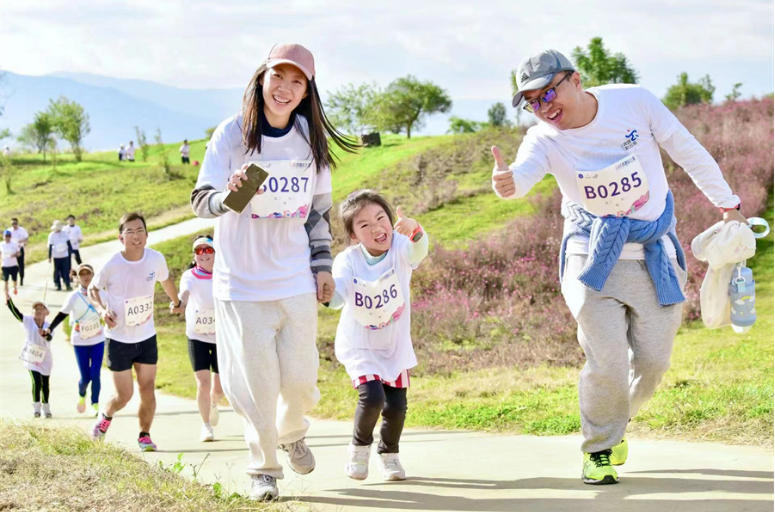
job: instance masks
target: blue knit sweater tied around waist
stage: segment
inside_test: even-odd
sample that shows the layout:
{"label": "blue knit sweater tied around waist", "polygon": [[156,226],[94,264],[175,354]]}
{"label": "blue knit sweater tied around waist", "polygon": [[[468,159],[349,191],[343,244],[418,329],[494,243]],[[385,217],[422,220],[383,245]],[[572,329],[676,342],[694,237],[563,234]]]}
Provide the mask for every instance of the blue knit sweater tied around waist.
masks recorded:
{"label": "blue knit sweater tied around waist", "polygon": [[682,270],[686,269],[685,255],[675,233],[674,200],[672,192],[668,191],[665,209],[659,218],[654,221],[637,220],[626,217],[599,217],[590,213],[575,203],[567,202],[563,205],[563,214],[565,218],[565,231],[561,246],[560,257],[560,279],[564,274],[566,248],[569,238],[574,235],[589,237],[589,255],[585,266],[578,278],[584,285],[597,291],[601,291],[621,254],[625,243],[638,243],[643,245],[646,265],[655,287],[660,306],[667,306],[684,302],[685,300],[678,277],[665,249],[662,237],[667,234],[675,247],[678,263]]}

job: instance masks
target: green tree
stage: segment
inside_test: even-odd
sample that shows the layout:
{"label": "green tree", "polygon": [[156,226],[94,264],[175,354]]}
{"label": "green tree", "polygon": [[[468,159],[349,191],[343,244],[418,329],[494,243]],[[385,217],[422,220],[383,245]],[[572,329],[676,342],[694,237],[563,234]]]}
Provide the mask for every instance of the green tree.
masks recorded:
{"label": "green tree", "polygon": [[678,83],[669,88],[662,102],[670,109],[674,110],[682,106],[703,103],[712,103],[715,90],[709,75],[705,75],[696,83],[689,82],[688,74],[684,71],[678,78]]}
{"label": "green tree", "polygon": [[157,128],[155,136],[154,136],[157,148],[158,148],[159,162],[168,178],[171,179],[173,178],[173,174],[169,157],[169,149],[165,145],[163,141],[161,129]]}
{"label": "green tree", "polygon": [[447,133],[461,134],[466,133],[474,133],[488,124],[472,120],[464,119],[454,116],[449,118],[450,126]]}
{"label": "green tree", "polygon": [[452,101],[444,90],[431,82],[422,82],[411,75],[392,81],[382,94],[378,94],[370,106],[370,112],[367,122],[381,130],[384,129],[392,131],[406,131],[407,138],[411,138],[412,129],[421,127],[427,116],[439,112],[448,112],[452,105]]}
{"label": "green tree", "polygon": [[362,84],[358,86],[348,84],[331,94],[325,104],[327,112],[335,126],[347,133],[363,135],[364,131],[373,127],[372,122],[371,107],[376,97],[381,93],[376,84]]}
{"label": "green tree", "polygon": [[211,139],[214,132],[217,127],[216,125],[205,130],[206,137],[208,141]]}
{"label": "green tree", "polygon": [[627,58],[621,53],[612,54],[605,47],[601,37],[593,37],[585,50],[580,47],[576,47],[571,54],[585,86],[590,87],[611,83],[629,83],[633,84],[638,82],[638,74],[630,65]]}
{"label": "green tree", "polygon": [[83,138],[90,132],[89,119],[88,114],[81,105],[62,96],[56,101],[50,100],[48,113],[50,114],[55,131],[59,135],[61,139],[68,141],[71,145],[76,162],[81,162],[83,152],[82,143]]}
{"label": "green tree", "polygon": [[39,112],[35,114],[33,122],[23,127],[20,136],[16,139],[24,145],[37,150],[37,152],[43,154],[44,163],[46,159],[46,153],[54,134],[54,128],[51,116],[46,112]]}
{"label": "green tree", "polygon": [[507,117],[507,113],[505,105],[501,102],[497,102],[491,106],[491,107],[488,111],[488,120],[490,125],[498,127],[503,126],[510,126],[511,124]]}
{"label": "green tree", "polygon": [[141,157],[144,163],[147,159],[149,151],[149,147],[145,131],[141,129],[136,125],[135,128],[137,142],[141,152]]}
{"label": "green tree", "polygon": [[730,94],[724,96],[727,101],[736,101],[740,98],[742,94],[741,95],[740,89],[743,84],[741,83],[735,83],[732,90]]}

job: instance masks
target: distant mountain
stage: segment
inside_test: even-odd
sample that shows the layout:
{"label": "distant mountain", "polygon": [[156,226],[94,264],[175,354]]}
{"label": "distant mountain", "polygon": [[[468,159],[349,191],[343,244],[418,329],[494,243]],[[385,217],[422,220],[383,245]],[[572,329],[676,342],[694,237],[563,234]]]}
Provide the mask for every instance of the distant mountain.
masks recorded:
{"label": "distant mountain", "polygon": [[[1,127],[11,129],[14,138],[3,141],[3,145],[17,146],[15,139],[23,126],[31,122],[36,112],[46,109],[50,100],[63,95],[83,105],[90,117],[91,132],[85,137],[84,144],[88,150],[117,149],[119,145],[135,139],[134,127],[138,126],[145,130],[150,143],[158,126],[166,142],[203,138],[206,130],[239,110],[243,93],[242,89],[182,89],[142,80],[115,78],[83,73],[59,73],[43,76],[29,76],[6,72],[8,95],[3,116],[0,120]],[[423,129],[414,132],[418,135],[437,135],[446,133],[451,115],[482,121],[486,120],[488,108],[498,100],[453,100],[452,112],[430,116]]]}

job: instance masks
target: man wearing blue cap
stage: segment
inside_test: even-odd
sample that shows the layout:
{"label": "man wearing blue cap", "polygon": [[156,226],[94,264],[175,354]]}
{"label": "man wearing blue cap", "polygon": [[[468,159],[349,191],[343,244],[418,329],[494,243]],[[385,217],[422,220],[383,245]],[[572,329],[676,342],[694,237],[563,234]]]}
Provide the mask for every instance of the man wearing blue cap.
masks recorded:
{"label": "man wearing blue cap", "polygon": [[739,212],[740,200],[732,192],[712,157],[653,94],[636,85],[610,84],[585,90],[572,62],[559,52],[550,49],[531,56],[519,66],[516,76],[519,91],[513,97],[512,105],[534,114],[539,123],[529,129],[512,164],[507,166],[497,146],[492,148],[495,164],[492,181],[496,195],[507,200],[522,197],[549,172],[555,177],[563,197],[562,208],[565,224],[560,261],[561,289],[566,302],[578,324],[578,338],[587,358],[578,383],[584,457],[582,479],[587,484],[611,484],[619,482],[614,466],[624,464],[629,452],[624,432],[641,405],[651,397],[669,365],[673,341],[682,319],[683,288],[686,278],[684,255],[675,233],[674,200],[661,162],[660,145],[692,178],[699,188],[722,213],[725,220],[747,221]]}
{"label": "man wearing blue cap", "polygon": [[0,252],[2,256],[2,271],[5,293],[8,294],[9,286],[8,282],[9,278],[13,283],[13,293],[18,294],[17,281],[19,268],[17,259],[20,255],[20,249],[17,243],[12,241],[12,234],[10,230],[5,230],[4,235],[4,241],[0,243]]}

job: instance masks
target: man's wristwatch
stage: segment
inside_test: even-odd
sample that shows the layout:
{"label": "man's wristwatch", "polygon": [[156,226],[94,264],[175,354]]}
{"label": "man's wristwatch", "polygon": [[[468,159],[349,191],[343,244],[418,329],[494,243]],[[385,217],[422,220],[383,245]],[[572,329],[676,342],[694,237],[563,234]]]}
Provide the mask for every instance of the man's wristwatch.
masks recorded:
{"label": "man's wristwatch", "polygon": [[736,207],[730,208],[719,207],[719,210],[722,214],[727,212],[730,211],[737,210],[739,211],[741,207],[741,206],[740,202]]}

